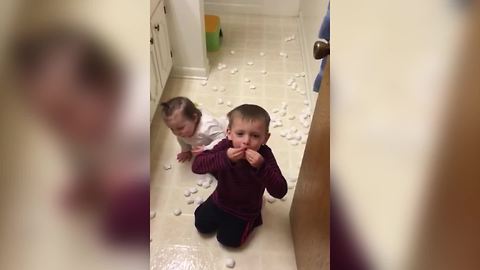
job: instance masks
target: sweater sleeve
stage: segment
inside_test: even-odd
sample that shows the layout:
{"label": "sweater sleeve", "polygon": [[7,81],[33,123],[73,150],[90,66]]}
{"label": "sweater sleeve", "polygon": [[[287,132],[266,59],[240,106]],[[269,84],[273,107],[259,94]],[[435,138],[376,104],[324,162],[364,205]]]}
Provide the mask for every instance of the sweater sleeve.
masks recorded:
{"label": "sweater sleeve", "polygon": [[278,166],[275,158],[270,148],[267,148],[261,153],[264,158],[264,163],[260,169],[258,170],[258,174],[262,180],[269,194],[277,198],[282,198],[286,195],[287,191],[287,183]]}
{"label": "sweater sleeve", "polygon": [[224,139],[216,145],[213,149],[204,151],[195,158],[192,164],[192,172],[198,174],[203,174],[216,172],[227,168],[231,166],[231,164],[227,156],[227,150],[230,146],[230,143],[228,139]]}

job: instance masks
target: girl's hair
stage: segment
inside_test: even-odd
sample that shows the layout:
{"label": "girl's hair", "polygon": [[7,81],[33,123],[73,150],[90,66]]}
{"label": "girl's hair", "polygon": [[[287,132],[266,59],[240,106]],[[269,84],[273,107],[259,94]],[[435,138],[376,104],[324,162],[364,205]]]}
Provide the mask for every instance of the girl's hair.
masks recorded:
{"label": "girl's hair", "polygon": [[269,131],[270,117],[267,111],[261,107],[257,105],[251,104],[244,104],[235,108],[227,114],[228,119],[229,121],[228,128],[230,129],[233,122],[233,118],[240,117],[245,120],[249,120],[251,121],[256,120],[260,120],[264,122],[265,124],[267,134]]}
{"label": "girl's hair", "polygon": [[172,115],[176,110],[180,109],[183,115],[188,119],[194,121],[200,119],[202,115],[201,111],[199,110],[191,100],[185,97],[175,97],[165,102],[161,102],[163,116],[168,117]]}

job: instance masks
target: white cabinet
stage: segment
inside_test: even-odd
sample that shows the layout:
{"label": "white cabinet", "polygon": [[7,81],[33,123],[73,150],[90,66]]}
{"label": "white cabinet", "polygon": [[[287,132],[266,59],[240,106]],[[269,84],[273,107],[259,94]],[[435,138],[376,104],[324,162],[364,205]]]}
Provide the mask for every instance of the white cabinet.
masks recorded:
{"label": "white cabinet", "polygon": [[168,33],[168,30],[166,16],[166,9],[163,1],[160,1],[156,7],[152,7],[154,10],[150,19],[151,36],[150,43],[150,70],[151,68],[150,75],[150,119],[151,121],[157,108],[164,88],[172,68],[172,56]]}

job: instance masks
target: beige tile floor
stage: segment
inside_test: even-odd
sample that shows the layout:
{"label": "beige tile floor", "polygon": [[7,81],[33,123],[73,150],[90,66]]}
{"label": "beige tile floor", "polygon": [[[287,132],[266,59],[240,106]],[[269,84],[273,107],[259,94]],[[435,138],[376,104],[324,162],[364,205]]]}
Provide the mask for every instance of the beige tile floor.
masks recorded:
{"label": "beige tile floor", "polygon": [[[231,108],[225,105],[228,100],[234,107],[243,103],[253,103],[261,105],[274,116],[273,110],[281,107],[282,102],[288,102],[287,116],[282,117],[283,127],[271,128],[272,134],[268,144],[272,149],[284,175],[289,181],[290,185],[285,201],[278,200],[273,203],[266,202],[262,212],[264,224],[256,229],[245,245],[239,249],[228,249],[219,245],[214,236],[204,237],[198,234],[193,224],[195,204],[188,205],[183,194],[184,190],[190,187],[196,187],[200,190],[195,196],[200,196],[206,199],[214,190],[216,182],[208,190],[195,185],[199,176],[191,173],[191,163],[179,164],[175,159],[179,147],[174,136],[166,128],[158,114],[154,118],[151,125],[151,210],[156,212],[156,217],[151,220],[151,269],[225,269],[224,260],[228,257],[234,258],[236,262],[235,269],[296,269],[292,238],[290,230],[289,213],[295,182],[290,180],[297,177],[305,145],[300,143],[294,147],[287,139],[280,136],[280,131],[295,127],[302,133],[309,130],[298,121],[298,116],[305,109],[309,107],[303,103],[307,97],[289,87],[286,83],[291,77],[295,78],[299,89],[307,91],[304,77],[295,77],[295,73],[303,72],[304,68],[297,30],[297,22],[295,18],[286,18],[243,15],[226,15],[221,17],[224,38],[221,50],[214,53],[208,53],[212,69],[206,86],[202,86],[199,80],[169,78],[162,100],[181,95],[188,97],[216,116],[224,116]],[[248,77],[257,89],[251,90],[248,84],[243,81]],[[182,211],[181,216],[173,216],[173,210],[179,207]],[[228,65],[223,71],[216,69],[219,62]],[[226,91],[212,91],[213,86],[225,87]],[[285,38],[295,34],[296,40],[285,42]],[[163,169],[163,164],[173,164],[169,171]],[[230,75],[231,68],[238,68],[238,73]],[[226,102],[221,105],[217,104],[217,98],[221,98]],[[288,58],[279,56],[280,51],[288,54]],[[288,115],[296,115],[294,120],[287,119]],[[267,75],[261,74],[260,70],[267,70]],[[264,52],[265,56],[260,56],[259,52]],[[251,60],[253,65],[246,65]],[[232,56],[231,50],[236,51]]]}

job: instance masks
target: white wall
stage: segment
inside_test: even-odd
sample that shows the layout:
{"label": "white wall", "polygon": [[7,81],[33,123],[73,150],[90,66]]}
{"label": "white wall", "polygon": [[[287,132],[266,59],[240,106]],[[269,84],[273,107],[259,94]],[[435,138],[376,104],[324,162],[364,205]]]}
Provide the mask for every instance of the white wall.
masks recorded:
{"label": "white wall", "polygon": [[311,90],[315,79],[320,69],[320,60],[315,60],[313,57],[313,43],[318,40],[318,35],[321,23],[326,12],[328,4],[328,0],[300,0],[299,17],[299,26],[302,31],[303,29],[302,38],[303,52],[305,64],[306,66],[307,82]]}
{"label": "white wall", "polygon": [[300,0],[229,0],[205,0],[205,8],[207,12],[220,13],[252,14],[262,15],[281,16],[298,16],[299,6]]}
{"label": "white wall", "polygon": [[170,41],[173,54],[173,65],[172,76],[179,77],[184,77],[205,78],[208,76],[209,66],[206,51],[206,47],[204,23],[204,0],[165,0],[167,11],[167,21]]}

